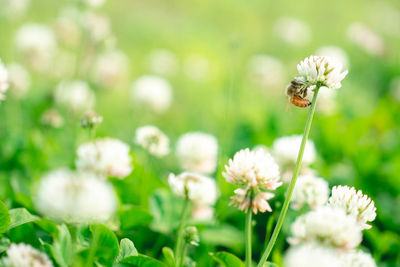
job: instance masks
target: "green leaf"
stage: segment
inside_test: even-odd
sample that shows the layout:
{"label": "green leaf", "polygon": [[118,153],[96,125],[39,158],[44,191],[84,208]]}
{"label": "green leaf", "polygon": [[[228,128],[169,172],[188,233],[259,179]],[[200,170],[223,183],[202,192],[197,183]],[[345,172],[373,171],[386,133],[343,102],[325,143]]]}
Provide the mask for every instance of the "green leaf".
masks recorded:
{"label": "green leaf", "polygon": [[11,220],[11,222],[8,228],[8,230],[27,223],[32,222],[39,219],[40,218],[36,216],[29,213],[29,211],[24,208],[15,208],[17,209],[12,209],[9,211]]}
{"label": "green leaf", "polygon": [[10,215],[7,207],[1,200],[0,202],[0,233],[4,233],[9,228],[10,222]]}
{"label": "green leaf", "polygon": [[163,263],[153,258],[146,256],[142,255],[138,255],[140,256],[133,256],[126,258],[125,259],[121,261],[121,263],[128,264],[128,266],[143,267],[165,267],[167,266]]}
{"label": "green leaf", "polygon": [[136,226],[147,226],[151,223],[153,218],[151,214],[149,212],[142,208],[134,206],[130,206],[132,207],[126,208],[120,212],[120,217],[121,229],[124,230],[128,230]]}
{"label": "green leaf", "polygon": [[216,253],[211,255],[214,260],[224,267],[243,267],[245,266],[243,262],[236,256],[230,253],[226,252],[218,252]]}
{"label": "green leaf", "polygon": [[214,227],[210,227],[201,231],[200,234],[200,238],[203,242],[208,244],[228,247],[239,246],[243,246],[244,242],[244,237],[241,231],[234,227],[230,225],[226,224],[221,224],[223,225],[218,225]]}
{"label": "green leaf", "polygon": [[5,251],[9,248],[10,244],[10,240],[7,238],[3,238],[1,239],[0,240],[0,253],[4,252]]}
{"label": "green leaf", "polygon": [[119,247],[118,240],[115,234],[104,225],[99,225],[95,226],[90,227],[93,234],[92,242],[91,247],[95,246],[95,256],[99,259],[99,263],[108,265],[109,267],[109,263],[114,262],[117,257],[119,253]]}
{"label": "green leaf", "polygon": [[116,261],[117,263],[128,257],[133,256],[138,256],[138,253],[136,248],[135,247],[133,242],[127,238],[125,238],[120,241],[120,247],[118,256],[116,259]]}
{"label": "green leaf", "polygon": [[271,262],[265,262],[263,266],[264,267],[280,267],[276,264]]}
{"label": "green leaf", "polygon": [[61,225],[57,227],[57,234],[50,249],[53,256],[55,260],[61,267],[65,267],[69,266],[72,262],[74,255],[74,247],[73,247],[71,235],[66,225]]}
{"label": "green leaf", "polygon": [[168,247],[163,247],[162,250],[163,255],[168,266],[172,267],[175,266],[175,261],[174,254],[172,249]]}

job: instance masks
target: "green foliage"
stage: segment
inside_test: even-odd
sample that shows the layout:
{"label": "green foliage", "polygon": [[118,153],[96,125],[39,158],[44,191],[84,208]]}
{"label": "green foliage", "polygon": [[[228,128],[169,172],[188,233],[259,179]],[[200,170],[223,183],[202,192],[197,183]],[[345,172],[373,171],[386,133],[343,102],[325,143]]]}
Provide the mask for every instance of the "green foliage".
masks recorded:
{"label": "green foliage", "polygon": [[162,253],[164,257],[166,264],[170,267],[174,267],[175,265],[175,259],[174,254],[172,249],[168,247],[163,247],[162,249]]}
{"label": "green foliage", "polygon": [[119,252],[119,253],[116,259],[116,263],[118,263],[127,258],[131,256],[138,256],[138,253],[136,248],[135,247],[133,242],[127,238],[125,238],[120,241]]}
{"label": "green foliage", "polygon": [[120,216],[121,229],[124,230],[128,230],[134,228],[132,227],[141,226],[148,226],[152,221],[152,215],[146,210],[140,207],[125,207],[120,213],[119,218]]}
{"label": "green foliage", "polygon": [[8,229],[11,222],[10,217],[10,215],[7,207],[1,200],[0,203],[0,234],[4,232]]}
{"label": "green foliage", "polygon": [[133,256],[126,258],[120,262],[124,265],[123,266],[142,267],[165,267],[167,266],[163,263],[153,258],[147,256],[141,255],[137,255],[139,256]]}
{"label": "green foliage", "polygon": [[218,252],[214,254],[211,254],[211,257],[217,262],[224,267],[244,267],[245,265],[238,257],[230,253],[226,252]]}
{"label": "green foliage", "polygon": [[111,262],[112,264],[120,253],[119,247],[118,240],[114,233],[105,226],[100,224],[101,225],[94,225],[90,227],[92,234],[92,239],[90,247],[89,254],[87,261],[92,262],[94,258],[100,263],[106,266],[111,266]]}
{"label": "green foliage", "polygon": [[65,267],[69,266],[73,262],[74,256],[75,250],[74,252],[74,247],[72,241],[71,235],[66,225],[61,225],[57,227],[56,237],[55,235],[52,245],[46,245],[54,259],[61,267]]}
{"label": "green foliage", "polygon": [[29,211],[24,208],[15,208],[17,209],[12,209],[9,211],[11,220],[11,222],[8,228],[8,230],[9,230],[18,226],[35,221],[39,219],[40,218],[36,216],[29,213]]}

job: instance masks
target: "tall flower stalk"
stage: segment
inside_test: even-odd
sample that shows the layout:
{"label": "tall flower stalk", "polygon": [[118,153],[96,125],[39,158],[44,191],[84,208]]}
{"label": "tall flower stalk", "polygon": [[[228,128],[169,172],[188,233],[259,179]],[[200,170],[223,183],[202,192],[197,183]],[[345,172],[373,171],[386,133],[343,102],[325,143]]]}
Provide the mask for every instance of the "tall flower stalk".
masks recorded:
{"label": "tall flower stalk", "polygon": [[179,267],[183,266],[185,254],[184,232],[185,227],[187,218],[190,212],[190,201],[188,197],[186,197],[185,200],[180,223],[177,234],[177,238],[174,251],[175,257],[175,267]]}
{"label": "tall flower stalk", "polygon": [[247,267],[251,267],[252,265],[252,211],[248,211],[246,214],[245,229],[246,250],[245,262],[245,266]]}
{"label": "tall flower stalk", "polygon": [[286,197],[280,214],[275,228],[273,232],[270,240],[265,250],[257,267],[263,267],[263,266],[271,252],[278,236],[284,221],[290,202],[300,170],[302,160],[306,144],[310,131],[313,118],[315,112],[317,96],[320,88],[318,87],[314,90],[314,94],[307,121],[305,126],[304,133],[301,144],[294,172],[293,177],[287,190]]}
{"label": "tall flower stalk", "polygon": [[[321,87],[328,87],[325,89],[337,89],[341,87],[341,82],[349,71],[342,71],[342,66],[337,60],[327,57],[312,56],[305,59],[297,66],[299,77],[296,77],[291,83],[287,89],[287,93],[291,103],[299,107],[306,107],[311,105],[304,131],[292,179],[286,193],[286,197],[276,225],[268,244],[263,253],[257,267],[263,267],[275,244],[283,224],[291,199],[300,170],[305,148],[310,131],[312,122],[316,107],[318,94]],[[311,102],[306,99],[309,90],[313,90],[313,97]]]}

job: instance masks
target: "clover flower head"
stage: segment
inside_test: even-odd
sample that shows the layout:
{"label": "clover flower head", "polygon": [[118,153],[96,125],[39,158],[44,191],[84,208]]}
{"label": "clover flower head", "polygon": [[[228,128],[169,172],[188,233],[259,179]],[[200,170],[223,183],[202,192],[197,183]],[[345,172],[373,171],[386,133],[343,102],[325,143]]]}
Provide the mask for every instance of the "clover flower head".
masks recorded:
{"label": "clover flower head", "polygon": [[162,157],[168,155],[170,151],[169,146],[169,139],[161,130],[154,126],[148,125],[140,127],[136,130],[134,141],[135,139],[135,143],[147,150],[149,153],[158,157]]}
{"label": "clover flower head", "polygon": [[341,262],[338,258],[337,254],[334,249],[316,244],[310,244],[306,243],[290,247],[286,253],[284,257],[284,267],[320,267],[322,266],[327,267],[342,267]]}
{"label": "clover flower head", "polygon": [[377,266],[375,261],[372,256],[368,253],[361,250],[355,250],[350,252],[341,254],[340,257],[342,264],[341,266],[346,267],[375,267]]}
{"label": "clover flower head", "polygon": [[339,61],[327,56],[310,56],[302,61],[298,64],[297,68],[299,75],[296,79],[303,82],[310,87],[321,86],[327,87],[333,89],[337,89],[341,87],[341,81],[344,79],[348,72],[348,70],[342,71],[342,65]]}
{"label": "clover flower head", "polygon": [[53,264],[47,255],[34,248],[30,245],[22,243],[17,244],[13,242],[6,252],[6,256],[0,264],[3,263],[7,267],[53,267]]}
{"label": "clover flower head", "polygon": [[325,206],[313,211],[311,211],[297,218],[291,228],[293,237],[288,240],[293,244],[306,243],[318,243],[344,250],[349,250],[354,248],[360,244],[362,239],[361,229],[357,223],[356,219],[352,216],[347,215],[346,212],[341,209]]}
{"label": "clover flower head", "polygon": [[374,203],[367,195],[363,194],[361,190],[356,191],[354,187],[342,186],[335,186],[332,190],[332,194],[328,202],[329,206],[342,209],[348,214],[355,217],[363,229],[369,229],[372,227],[366,223],[371,222],[375,220],[376,216],[376,209]]}
{"label": "clover flower head", "polygon": [[327,202],[329,195],[329,187],[328,182],[324,179],[311,174],[306,174],[308,175],[303,175],[299,176],[297,181],[295,187],[291,201],[292,201],[292,208],[296,209],[300,209],[302,207],[306,204],[312,209],[315,209],[323,205]]}

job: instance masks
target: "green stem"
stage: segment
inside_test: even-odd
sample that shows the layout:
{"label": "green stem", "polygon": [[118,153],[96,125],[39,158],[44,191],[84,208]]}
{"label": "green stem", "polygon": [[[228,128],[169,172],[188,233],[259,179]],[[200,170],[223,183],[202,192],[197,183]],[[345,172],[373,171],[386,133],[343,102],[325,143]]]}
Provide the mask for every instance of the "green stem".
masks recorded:
{"label": "green stem", "polygon": [[184,265],[184,255],[186,255],[186,252],[187,246],[184,242],[182,252],[182,256],[180,258],[180,262],[178,264],[179,267],[183,267]]}
{"label": "green stem", "polygon": [[245,229],[246,250],[245,261],[245,266],[247,267],[251,267],[252,265],[252,215],[253,213],[250,207],[246,214]]}
{"label": "green stem", "polygon": [[94,226],[94,229],[91,244],[87,259],[85,265],[85,267],[89,267],[93,266],[95,253],[97,249],[97,245],[99,241],[99,230],[97,225]]}
{"label": "green stem", "polygon": [[274,246],[282,226],[288,209],[293,191],[295,187],[296,181],[299,174],[302,160],[306,144],[310,131],[313,118],[315,112],[317,96],[319,91],[319,87],[317,87],[314,92],[314,96],[313,97],[312,102],[305,127],[303,136],[300,148],[298,155],[293,177],[287,190],[286,197],[280,214],[275,228],[266,249],[265,249],[260,261],[256,267],[262,267],[267,260]]}
{"label": "green stem", "polygon": [[190,210],[190,200],[186,196],[185,200],[180,224],[178,230],[177,235],[177,239],[174,251],[175,257],[175,266],[178,267],[180,266],[181,261],[183,262],[185,255],[183,254],[184,252],[184,232],[186,221],[187,218]]}

